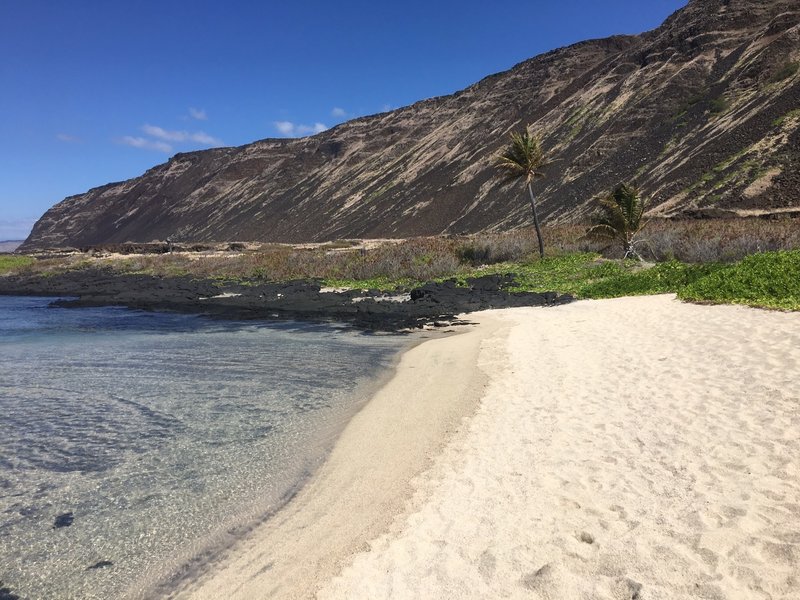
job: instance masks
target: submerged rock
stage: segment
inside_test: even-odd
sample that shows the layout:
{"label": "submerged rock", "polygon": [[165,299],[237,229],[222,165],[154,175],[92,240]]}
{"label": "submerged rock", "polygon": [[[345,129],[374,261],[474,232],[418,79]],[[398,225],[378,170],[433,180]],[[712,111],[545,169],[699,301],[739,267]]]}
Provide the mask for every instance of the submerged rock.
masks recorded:
{"label": "submerged rock", "polygon": [[74,520],[74,515],[72,511],[61,514],[54,519],[53,529],[71,526]]}
{"label": "submerged rock", "polygon": [[22,600],[20,596],[14,594],[10,588],[6,587],[2,581],[0,581],[0,600]]}

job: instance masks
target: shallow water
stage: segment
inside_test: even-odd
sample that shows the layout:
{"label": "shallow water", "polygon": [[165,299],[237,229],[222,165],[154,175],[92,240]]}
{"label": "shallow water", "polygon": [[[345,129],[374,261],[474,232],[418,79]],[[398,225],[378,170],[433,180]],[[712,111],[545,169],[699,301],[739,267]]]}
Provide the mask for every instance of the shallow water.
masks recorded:
{"label": "shallow water", "polygon": [[[115,598],[173,573],[181,564],[198,556],[213,556],[213,551],[280,506],[316,468],[349,418],[365,399],[371,381],[388,370],[409,340],[391,336],[368,335],[332,325],[264,324],[213,321],[201,317],[141,312],[118,308],[76,309],[47,308],[50,299],[0,297],[0,582],[22,598]],[[57,517],[72,512],[72,524],[55,528]]]}

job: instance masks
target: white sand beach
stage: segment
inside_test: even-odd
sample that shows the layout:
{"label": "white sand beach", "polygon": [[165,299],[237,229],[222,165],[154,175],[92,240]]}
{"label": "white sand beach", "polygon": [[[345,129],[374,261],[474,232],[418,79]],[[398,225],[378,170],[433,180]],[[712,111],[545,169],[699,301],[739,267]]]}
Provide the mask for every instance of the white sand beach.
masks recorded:
{"label": "white sand beach", "polygon": [[370,599],[397,598],[670,599],[800,599],[800,315],[729,306],[686,305],[667,295],[580,302],[548,309],[510,309],[469,315],[481,324],[464,334],[423,343],[405,355],[394,378],[353,420],[320,473],[282,513],[236,547],[219,564],[177,594],[183,598],[279,598]]}

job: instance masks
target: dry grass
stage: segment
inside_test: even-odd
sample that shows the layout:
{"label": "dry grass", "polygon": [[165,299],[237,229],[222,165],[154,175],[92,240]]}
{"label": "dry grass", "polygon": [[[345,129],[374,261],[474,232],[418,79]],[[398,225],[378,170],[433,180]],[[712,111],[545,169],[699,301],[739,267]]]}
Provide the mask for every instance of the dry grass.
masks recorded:
{"label": "dry grass", "polygon": [[760,252],[800,249],[800,223],[795,219],[772,220],[753,218],[748,219],[698,220],[677,221],[653,220],[642,233],[643,246],[646,257],[658,261],[673,259],[690,263],[702,263],[717,262],[730,263],[740,260],[746,256]]}
{"label": "dry grass", "polygon": [[196,276],[272,280],[315,279],[369,280],[377,278],[420,281],[439,277],[457,271],[461,263],[453,241],[446,238],[417,238],[397,244],[386,244],[367,251],[327,246],[309,249],[297,249],[283,247],[247,252],[231,256],[219,255],[196,259],[187,256],[171,255],[150,256],[124,260],[116,264],[115,268],[131,271],[145,271],[165,275],[185,273]]}
{"label": "dry grass", "polygon": [[[532,228],[500,233],[485,233],[466,236],[444,236],[408,239],[399,243],[384,244],[368,250],[353,247],[353,242],[332,243],[303,248],[278,245],[265,245],[259,248],[233,252],[154,254],[125,256],[111,260],[99,260],[80,254],[23,265],[17,270],[44,273],[90,266],[106,265],[120,272],[144,272],[166,276],[185,275],[234,279],[284,280],[301,279],[369,283],[381,287],[462,275],[480,266],[501,263],[530,263],[536,261],[536,238]],[[757,219],[668,221],[654,218],[643,230],[640,249],[645,259],[658,262],[673,259],[688,263],[730,263],[757,252],[800,248],[800,224],[795,220],[769,220]],[[612,258],[621,256],[621,249],[602,245],[585,237],[586,225],[545,226],[543,233],[548,256],[559,256],[580,252],[598,252]]]}

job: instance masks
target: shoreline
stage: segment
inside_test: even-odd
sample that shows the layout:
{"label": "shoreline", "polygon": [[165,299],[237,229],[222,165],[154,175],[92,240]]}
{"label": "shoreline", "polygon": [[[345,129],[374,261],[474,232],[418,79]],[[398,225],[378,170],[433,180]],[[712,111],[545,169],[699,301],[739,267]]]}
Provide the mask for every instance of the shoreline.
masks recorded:
{"label": "shoreline", "polygon": [[[294,482],[277,501],[269,503],[266,509],[262,499],[245,502],[228,515],[222,516],[219,526],[207,535],[192,542],[191,547],[181,548],[159,568],[149,570],[130,582],[122,597],[129,599],[148,600],[152,598],[171,597],[186,581],[194,578],[207,567],[216,563],[290,507],[316,477],[328,460],[339,439],[354,417],[359,414],[377,393],[395,377],[400,362],[405,353],[428,341],[459,334],[433,330],[410,337],[398,337],[399,346],[390,364],[374,377],[363,377],[351,395],[355,402],[343,424],[337,427],[331,426],[324,431],[324,436],[315,442],[320,454],[311,463],[302,478]],[[383,335],[394,336],[398,334],[387,333]]]}
{"label": "shoreline", "polygon": [[722,598],[790,600],[800,595],[800,371],[800,320],[799,315],[734,306],[701,306],[677,301],[672,294],[579,302],[545,311],[514,309],[487,313],[509,326],[500,353],[483,353],[480,363],[490,377],[483,397],[463,436],[448,445],[419,483],[412,514],[375,540],[317,594],[320,600],[359,598],[596,598],[605,600]]}
{"label": "shoreline", "polygon": [[478,369],[465,376],[462,365],[476,363],[482,342],[503,328],[493,318],[479,316],[480,324],[459,333],[422,341],[402,354],[391,377],[351,419],[320,468],[284,507],[233,545],[215,562],[199,565],[205,572],[189,571],[179,579],[131,597],[205,598],[214,597],[241,598],[261,597],[280,598],[311,598],[322,584],[337,574],[369,540],[385,532],[398,517],[403,515],[413,490],[413,481],[428,469],[445,444],[463,429],[463,422],[477,407],[486,377]]}
{"label": "shoreline", "polygon": [[[438,331],[408,335],[360,333],[341,326],[215,322],[178,315],[152,315],[120,309],[51,310],[44,299],[2,298],[5,369],[9,376],[4,403],[11,426],[2,444],[7,456],[20,456],[7,466],[4,527],[11,536],[0,552],[0,562],[7,565],[1,579],[22,597],[119,597],[137,581],[153,582],[155,572],[170,573],[179,560],[227,545],[227,540],[271,512],[315,473],[349,421],[393,372],[403,351],[423,339],[441,335]],[[55,516],[72,513],[76,526],[51,529]],[[107,432],[113,425],[114,437],[103,437],[103,453],[97,451],[94,423]],[[41,423],[52,424],[44,441],[40,442]],[[46,447],[57,452],[32,454],[29,448]],[[126,453],[126,440],[135,440],[137,452]],[[50,388],[53,379],[47,373],[58,373],[58,388]],[[89,451],[78,455],[85,439]],[[62,441],[71,434],[75,445]]]}
{"label": "shoreline", "polygon": [[[482,323],[464,334],[425,343],[403,355],[396,375],[348,426],[319,475],[277,519],[231,551],[230,555],[168,598],[408,598],[412,597],[621,598],[794,598],[800,589],[800,425],[797,415],[800,399],[800,320],[797,315],[733,306],[703,306],[678,302],[672,294],[573,303],[546,311],[521,308],[468,315]],[[414,411],[429,408],[424,401],[403,411],[402,399],[415,395],[437,398],[442,390],[458,401],[439,422]]]}
{"label": "shoreline", "polygon": [[87,268],[44,276],[8,275],[0,276],[0,295],[59,297],[52,305],[66,308],[118,306],[141,310],[174,312],[237,320],[301,320],[313,322],[342,322],[363,330],[398,332],[429,327],[445,327],[458,323],[457,315],[489,309],[525,306],[551,306],[572,302],[573,298],[568,294],[508,291],[514,286],[513,276],[489,275],[467,279],[464,286],[456,285],[455,280],[428,283],[416,288],[387,293],[376,290],[339,290],[324,288],[314,279],[277,282],[254,280],[232,281],[184,276],[161,277],[148,275],[121,274],[98,268]]}

